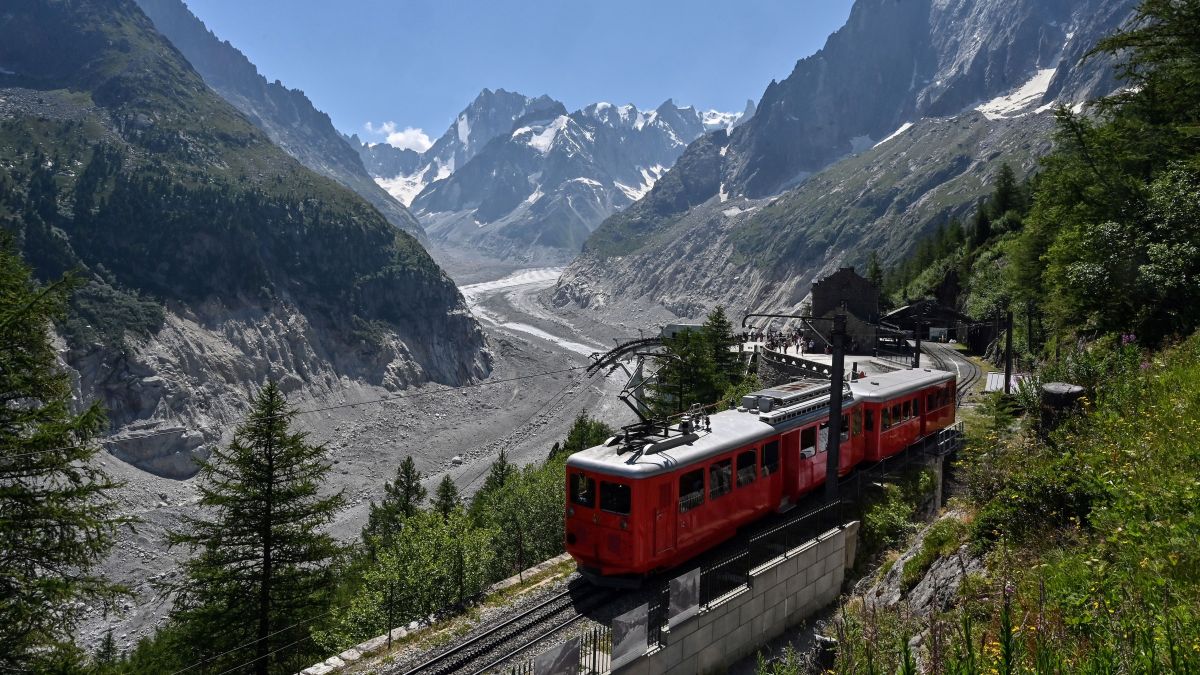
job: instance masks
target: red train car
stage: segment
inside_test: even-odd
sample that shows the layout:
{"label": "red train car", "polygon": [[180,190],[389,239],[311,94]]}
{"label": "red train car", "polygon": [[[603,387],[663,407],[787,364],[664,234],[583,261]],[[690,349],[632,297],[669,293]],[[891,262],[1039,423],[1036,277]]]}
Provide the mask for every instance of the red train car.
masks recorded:
{"label": "red train car", "polygon": [[[594,577],[639,576],[678,565],[735,535],[738,529],[774,511],[784,510],[825,482],[829,413],[828,384],[795,383],[750,394],[738,409],[715,413],[704,426],[683,422],[656,436],[625,439],[619,436],[604,444],[572,455],[567,461],[566,548],[584,573]],[[846,475],[860,462],[877,460],[896,454],[919,439],[954,423],[954,374],[944,371],[914,368],[849,382],[844,392],[839,475]]]}

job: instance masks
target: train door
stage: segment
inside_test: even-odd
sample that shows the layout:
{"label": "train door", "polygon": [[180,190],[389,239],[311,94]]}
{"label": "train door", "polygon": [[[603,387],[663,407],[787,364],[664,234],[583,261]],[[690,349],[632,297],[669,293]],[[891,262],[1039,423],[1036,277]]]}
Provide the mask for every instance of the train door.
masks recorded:
{"label": "train door", "polygon": [[702,514],[705,504],[705,479],[706,467],[698,466],[678,474],[679,496],[677,506],[678,527],[676,533],[677,545],[680,550],[684,549],[700,538],[701,534]]}
{"label": "train door", "polygon": [[657,485],[658,497],[654,512],[654,554],[658,556],[668,552],[675,548],[675,502],[670,478]]}
{"label": "train door", "polygon": [[799,430],[784,433],[781,437],[783,457],[784,475],[783,494],[788,497],[793,497],[800,493],[806,479],[806,463],[800,454]]}

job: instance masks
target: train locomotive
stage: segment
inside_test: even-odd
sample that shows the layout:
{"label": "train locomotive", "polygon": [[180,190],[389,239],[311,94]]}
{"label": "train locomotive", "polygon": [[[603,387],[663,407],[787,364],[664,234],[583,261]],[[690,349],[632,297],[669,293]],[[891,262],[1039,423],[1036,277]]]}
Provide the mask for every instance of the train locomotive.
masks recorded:
{"label": "train locomotive", "polygon": [[[712,414],[687,416],[678,423],[616,436],[603,444],[571,455],[566,464],[565,544],[581,571],[593,580],[630,581],[660,570],[673,568],[734,536],[739,529],[769,513],[786,511],[805,495],[823,486],[826,478],[830,392],[828,383],[795,382],[749,394],[738,408]],[[955,376],[948,371],[912,368],[850,381],[844,386],[838,475],[847,475],[860,463],[878,461],[896,454],[922,438],[952,425],[955,418]]]}

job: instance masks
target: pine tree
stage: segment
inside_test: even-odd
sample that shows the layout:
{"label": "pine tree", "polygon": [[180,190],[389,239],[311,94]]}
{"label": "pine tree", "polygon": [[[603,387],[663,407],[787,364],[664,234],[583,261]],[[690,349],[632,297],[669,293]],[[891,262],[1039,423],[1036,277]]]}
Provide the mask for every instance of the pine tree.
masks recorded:
{"label": "pine tree", "polygon": [[991,212],[996,219],[1002,218],[1008,211],[1021,210],[1021,192],[1010,164],[1002,163],[995,182],[994,192],[991,202]]}
{"label": "pine tree", "polygon": [[703,330],[712,352],[712,357],[718,379],[712,384],[715,390],[724,391],[728,386],[741,380],[743,367],[738,354],[731,349],[738,344],[738,338],[734,335],[732,322],[728,319],[723,306],[719,305],[707,315]]}
{"label": "pine tree", "polygon": [[972,249],[978,248],[988,241],[991,236],[991,221],[988,211],[987,204],[981,200],[977,208],[973,224],[971,236],[971,245]]}
{"label": "pine tree", "polygon": [[129,520],[119,517],[110,492],[116,485],[91,462],[97,451],[94,440],[106,427],[105,415],[97,402],[74,412],[71,379],[59,365],[50,337],[53,319],[62,317],[73,282],[66,279],[38,288],[6,232],[0,231],[0,384],[0,530],[0,650],[0,670],[22,672],[43,670],[38,664],[56,659],[66,651],[85,604],[108,604],[123,591],[92,571],[111,549],[117,527]]}
{"label": "pine tree", "polygon": [[363,532],[363,540],[373,547],[376,541],[387,541],[402,527],[403,521],[416,513],[419,509],[419,504],[427,497],[427,492],[421,483],[423,476],[416,468],[412,456],[407,456],[397,469],[395,479],[384,486],[385,497],[378,506],[371,501],[367,524]]}
{"label": "pine tree", "polygon": [[470,511],[472,522],[483,523],[487,521],[487,512],[491,506],[492,502],[498,499],[505,487],[517,473],[517,467],[508,461],[506,451],[502,448],[496,460],[492,465],[483,485],[471,500]]}
{"label": "pine tree", "polygon": [[183,627],[184,642],[207,668],[219,670],[234,667],[263,674],[295,667],[294,651],[285,648],[308,637],[309,625],[303,621],[319,614],[332,583],[332,565],[342,551],[329,535],[320,533],[343,504],[342,493],[322,497],[318,492],[331,465],[323,458],[324,448],[306,442],[306,434],[288,431],[294,413],[273,381],[259,392],[247,421],[236,430],[232,442],[201,463],[199,483],[203,516],[184,518],[182,529],[170,535],[171,545],[184,545],[197,554],[183,565],[184,579],[172,588],[177,594],[172,618]]}
{"label": "pine tree", "polygon": [[867,266],[867,279],[881,292],[884,288],[884,273],[879,260],[877,252],[872,250],[869,255]]}
{"label": "pine tree", "polygon": [[459,493],[456,485],[449,475],[445,475],[439,483],[436,489],[435,496],[432,506],[435,512],[439,513],[444,517],[449,517],[450,514],[459,507],[461,502]]}

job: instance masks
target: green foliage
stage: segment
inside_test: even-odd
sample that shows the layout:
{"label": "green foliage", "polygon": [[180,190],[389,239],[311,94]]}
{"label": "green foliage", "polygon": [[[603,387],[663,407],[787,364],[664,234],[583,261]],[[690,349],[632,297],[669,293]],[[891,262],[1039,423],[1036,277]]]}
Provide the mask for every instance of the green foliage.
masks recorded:
{"label": "green foliage", "polygon": [[811,665],[802,653],[788,643],[777,657],[767,658],[761,651],[756,653],[756,675],[799,675],[810,672]]}
{"label": "green foliage", "polygon": [[878,490],[867,498],[863,509],[860,545],[864,560],[868,559],[880,552],[897,545],[916,529],[914,520],[918,508],[932,490],[934,476],[928,471],[922,470],[906,473],[898,482],[882,484]]}
{"label": "green foliage", "polygon": [[342,552],[329,535],[320,533],[344,503],[341,493],[321,497],[322,482],[330,467],[323,447],[309,444],[303,434],[288,431],[293,415],[278,387],[270,381],[255,398],[252,411],[227,448],[218,448],[201,466],[199,474],[200,503],[204,516],[183,518],[180,530],[170,535],[171,545],[183,545],[196,554],[183,564],[184,578],[168,587],[176,596],[171,618],[184,638],[179,654],[190,662],[204,660],[210,668],[251,667],[258,673],[294,671],[310,650],[304,646],[272,653],[307,638],[311,627],[304,621],[321,614],[332,586],[332,565]]}
{"label": "green foliage", "polygon": [[403,527],[406,520],[416,514],[420,503],[427,497],[427,492],[421,483],[423,476],[416,468],[411,456],[406,456],[397,469],[394,480],[384,484],[384,497],[378,506],[372,501],[369,506],[368,522],[363,531],[362,536],[364,542],[373,549],[378,546],[386,546],[392,537]]}
{"label": "green foliage", "polygon": [[405,521],[405,525],[386,546],[380,547],[375,563],[366,568],[359,591],[347,607],[337,613],[331,627],[317,634],[318,641],[331,651],[338,651],[414,620],[422,621],[478,595],[488,582],[493,553],[491,546],[493,532],[473,526],[461,509],[453,509],[446,518],[435,512],[419,511]]}
{"label": "green foliage", "polygon": [[[1200,431],[1200,338],[1200,334],[1158,354],[1138,353],[1134,346],[1113,341],[1091,346],[1092,355],[1074,358],[1078,372],[1091,374],[1095,393],[1088,413],[1076,417],[1044,440],[1027,433],[985,439],[991,449],[983,455],[974,447],[964,461],[978,469],[968,480],[970,502],[977,510],[972,536],[984,535],[993,547],[986,560],[993,582],[965,579],[949,622],[961,627],[946,637],[952,646],[936,662],[925,656],[933,671],[959,673],[1010,672],[1196,672],[1200,665],[1200,556],[1193,542],[1200,536],[1200,514],[1195,507],[1200,488],[1194,467],[1200,462],[1200,447],[1193,440]],[[870,611],[858,609],[845,620],[860,636],[884,630],[870,627]],[[936,616],[904,625],[908,636],[946,623],[945,617]],[[863,656],[857,647],[839,655],[839,667]],[[899,650],[876,661],[898,659]]]}
{"label": "green foliage", "polygon": [[0,470],[0,589],[0,669],[26,672],[46,670],[78,656],[70,641],[86,604],[95,603],[107,608],[124,590],[94,573],[94,566],[112,550],[116,529],[129,520],[119,516],[110,494],[116,485],[91,462],[97,451],[96,438],[106,429],[105,414],[96,402],[76,409],[69,375],[58,364],[56,352],[50,340],[52,320],[62,318],[73,284],[69,279],[38,287],[16,253],[9,237],[0,231],[0,345]]}
{"label": "green foliage", "polygon": [[739,342],[722,306],[718,306],[707,316],[704,324],[698,329],[688,329],[664,339],[665,353],[658,359],[659,367],[653,383],[649,387],[648,398],[652,413],[661,418],[687,410],[693,405],[710,406],[727,399],[727,394],[742,389],[749,375],[745,373],[738,353],[732,349]]}
{"label": "green foliage", "polygon": [[573,423],[564,442],[555,444],[549,458],[551,460],[567,456],[598,445],[614,435],[614,431],[610,426],[599,420],[590,417],[582,410]]}
{"label": "green foliage", "polygon": [[436,512],[447,518],[457,509],[461,506],[461,498],[458,490],[452,478],[448,475],[444,475],[436,489],[435,497],[431,505],[432,509]]}

